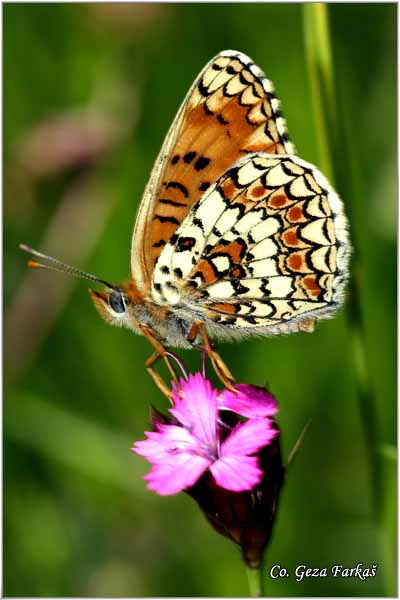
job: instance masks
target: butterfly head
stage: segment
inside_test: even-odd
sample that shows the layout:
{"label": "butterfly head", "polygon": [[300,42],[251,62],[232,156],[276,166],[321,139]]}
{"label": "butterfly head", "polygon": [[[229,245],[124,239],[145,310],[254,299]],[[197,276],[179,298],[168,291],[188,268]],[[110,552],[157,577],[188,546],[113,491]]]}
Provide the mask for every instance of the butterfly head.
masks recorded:
{"label": "butterfly head", "polygon": [[115,287],[113,289],[105,291],[97,291],[89,288],[89,293],[96,308],[102,318],[107,322],[113,325],[122,326],[129,326],[129,312],[130,303],[127,296],[122,288]]}
{"label": "butterfly head", "polygon": [[133,308],[135,303],[140,301],[138,292],[134,289],[133,283],[117,286],[95,276],[70,266],[54,258],[41,253],[21,243],[20,248],[32,255],[46,261],[47,265],[35,260],[30,260],[28,264],[30,267],[54,270],[89,280],[95,282],[103,287],[103,291],[89,290],[92,300],[99,313],[105,321],[111,324],[135,329],[134,324]]}

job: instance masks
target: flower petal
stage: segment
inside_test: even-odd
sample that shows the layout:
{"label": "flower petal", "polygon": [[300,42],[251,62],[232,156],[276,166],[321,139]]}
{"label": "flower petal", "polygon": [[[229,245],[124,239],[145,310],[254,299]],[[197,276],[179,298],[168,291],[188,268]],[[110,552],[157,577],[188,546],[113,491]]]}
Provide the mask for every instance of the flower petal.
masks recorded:
{"label": "flower petal", "polygon": [[243,491],[251,489],[261,481],[262,471],[258,466],[258,461],[257,457],[240,456],[238,457],[228,456],[230,457],[223,457],[216,461],[210,468],[212,474],[218,485],[226,489],[234,491]]}
{"label": "flower petal", "polygon": [[178,455],[170,457],[170,462],[166,462],[153,466],[152,470],[144,478],[148,483],[147,487],[161,495],[168,495],[175,494],[193,485],[201,476],[210,464],[209,460],[200,456],[187,453],[183,453]]}
{"label": "flower petal", "polygon": [[173,385],[173,396],[174,406],[170,411],[201,443],[209,447],[216,446],[217,398],[217,390],[212,386],[211,382],[203,377],[201,373],[197,373],[194,375],[190,374],[188,380],[180,380],[179,387]]}
{"label": "flower petal", "polygon": [[171,425],[159,425],[158,431],[145,432],[147,436],[146,440],[136,442],[131,450],[134,452],[145,457],[150,463],[157,464],[167,461],[169,462],[177,454],[190,452],[196,454],[201,449],[196,439],[187,430],[182,427]]}
{"label": "flower petal", "polygon": [[267,446],[278,433],[278,431],[270,419],[264,418],[262,419],[252,419],[244,423],[240,424],[235,428],[221,445],[220,452],[220,457],[237,456],[245,456],[256,452],[263,447]]}
{"label": "flower petal", "polygon": [[278,412],[278,408],[275,398],[264,388],[247,384],[235,384],[236,392],[226,389],[218,396],[218,406],[219,410],[230,410],[248,418],[255,418],[272,416]]}

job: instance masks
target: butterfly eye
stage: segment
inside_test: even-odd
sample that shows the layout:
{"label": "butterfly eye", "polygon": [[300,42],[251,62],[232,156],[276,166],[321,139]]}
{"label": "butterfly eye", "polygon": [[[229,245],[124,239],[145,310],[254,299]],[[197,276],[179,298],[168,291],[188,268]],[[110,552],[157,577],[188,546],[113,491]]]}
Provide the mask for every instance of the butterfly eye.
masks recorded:
{"label": "butterfly eye", "polygon": [[126,308],[125,301],[123,296],[120,292],[114,291],[110,293],[109,300],[109,305],[114,312],[120,314],[126,312]]}

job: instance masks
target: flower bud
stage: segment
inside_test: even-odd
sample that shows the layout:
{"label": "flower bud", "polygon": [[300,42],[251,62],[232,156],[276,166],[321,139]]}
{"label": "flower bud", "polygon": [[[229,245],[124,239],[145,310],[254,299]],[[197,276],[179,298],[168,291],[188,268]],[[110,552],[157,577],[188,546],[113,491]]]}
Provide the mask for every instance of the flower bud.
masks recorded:
{"label": "flower bud", "polygon": [[276,436],[269,445],[261,449],[257,454],[259,461],[259,465],[263,472],[261,481],[251,491],[235,492],[223,488],[217,485],[211,474],[207,472],[190,488],[185,491],[194,498],[205,514],[209,522],[217,532],[230,539],[241,547],[243,558],[247,565],[252,568],[258,568],[261,564],[264,552],[270,540],[277,509],[280,491],[284,480],[284,469],[282,462],[280,449],[279,436]]}

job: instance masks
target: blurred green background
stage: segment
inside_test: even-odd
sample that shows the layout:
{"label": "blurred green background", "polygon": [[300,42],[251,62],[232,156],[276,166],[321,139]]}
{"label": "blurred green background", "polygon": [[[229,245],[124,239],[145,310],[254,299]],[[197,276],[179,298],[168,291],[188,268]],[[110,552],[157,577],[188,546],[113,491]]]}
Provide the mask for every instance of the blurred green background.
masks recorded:
{"label": "blurred green background", "polygon": [[[5,326],[4,479],[4,595],[16,596],[247,596],[247,582],[238,549],[212,531],[193,501],[184,494],[162,498],[147,490],[141,478],[149,464],[128,450],[148,426],[149,402],[165,410],[166,404],[142,365],[152,350],[146,340],[102,323],[91,305],[85,283],[50,272],[29,271],[18,243],[22,241],[116,283],[129,275],[129,253],[132,225],[145,183],[164,136],[187,89],[203,65],[222,49],[233,48],[249,54],[275,83],[292,138],[301,157],[322,167],[305,49],[302,4],[26,4],[4,4],[4,292]],[[351,289],[347,308],[335,320],[320,323],[315,332],[220,346],[221,353],[240,382],[267,383],[280,402],[279,420],[285,457],[308,420],[313,420],[284,488],[276,527],[266,560],[266,594],[270,596],[396,596],[396,164],[396,4],[330,4],[329,8],[338,120],[333,134],[341,139],[335,150],[336,185],[350,215],[354,263],[352,278],[359,291],[362,324],[358,324],[356,288]],[[270,579],[267,575],[271,565],[325,567],[335,564],[349,566],[378,564],[375,579]],[[184,359],[196,368],[198,357],[184,353]]]}

